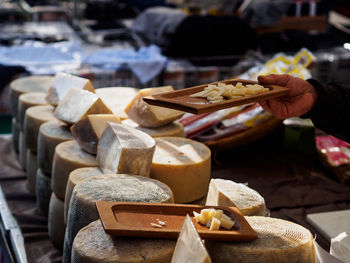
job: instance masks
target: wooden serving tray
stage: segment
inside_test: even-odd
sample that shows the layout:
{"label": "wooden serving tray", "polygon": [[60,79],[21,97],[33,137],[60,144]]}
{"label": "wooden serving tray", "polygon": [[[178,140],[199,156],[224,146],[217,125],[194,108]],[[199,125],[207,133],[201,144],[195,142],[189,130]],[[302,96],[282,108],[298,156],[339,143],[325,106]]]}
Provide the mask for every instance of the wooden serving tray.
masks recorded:
{"label": "wooden serving tray", "polygon": [[226,100],[219,102],[215,103],[211,103],[205,98],[190,97],[190,95],[201,91],[206,87],[211,84],[223,83],[228,84],[235,84],[240,81],[243,85],[252,84],[260,84],[255,81],[244,80],[240,79],[229,79],[225,80],[211,83],[197,86],[174,91],[154,95],[143,98],[144,101],[152,105],[160,106],[188,112],[195,114],[199,114],[216,111],[222,109],[245,104],[273,98],[285,95],[289,90],[289,88],[273,85],[262,85],[266,88],[270,88],[270,91],[261,94],[245,96],[243,97]]}
{"label": "wooden serving tray", "polygon": [[[165,204],[142,203],[128,202],[117,202],[97,201],[96,204],[102,223],[106,233],[112,235],[139,237],[175,239],[178,237],[187,214],[189,215],[201,238],[206,239],[229,241],[250,241],[257,239],[257,235],[247,222],[244,217],[236,207],[203,206],[197,205]],[[216,231],[212,231],[208,228],[197,223],[194,218],[193,211],[199,212],[205,208],[211,208],[222,209],[235,223],[231,231],[222,228]],[[158,228],[151,225],[151,223],[159,224],[158,219],[166,223],[162,228]]]}

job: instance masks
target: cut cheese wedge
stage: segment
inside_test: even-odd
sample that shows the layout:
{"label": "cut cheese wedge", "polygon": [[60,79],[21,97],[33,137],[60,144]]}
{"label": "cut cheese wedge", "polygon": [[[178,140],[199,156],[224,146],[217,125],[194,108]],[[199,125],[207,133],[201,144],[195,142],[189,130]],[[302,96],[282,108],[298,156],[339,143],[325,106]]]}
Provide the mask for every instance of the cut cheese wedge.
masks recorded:
{"label": "cut cheese wedge", "polygon": [[35,194],[36,192],[36,177],[38,165],[37,162],[37,154],[28,149],[27,150],[27,155],[26,160],[27,170],[26,168],[27,174],[27,183],[28,189],[30,192]]}
{"label": "cut cheese wedge", "polygon": [[12,118],[12,136],[13,146],[16,153],[19,153],[19,138],[20,130],[19,125],[15,118]]}
{"label": "cut cheese wedge", "polygon": [[131,119],[137,123],[141,126],[150,128],[155,127],[159,127],[167,124],[179,118],[183,115],[182,111],[175,110],[167,108],[150,105],[143,101],[144,97],[166,92],[173,91],[173,88],[170,86],[163,86],[165,87],[153,88],[149,88],[140,90],[131,102],[126,106],[125,111],[130,119]]}
{"label": "cut cheese wedge", "polygon": [[148,177],[150,173],[155,146],[155,142],[154,139],[145,133],[126,125],[108,122],[105,130],[99,142],[98,146],[97,159],[101,168],[104,173],[120,173],[133,174]]}
{"label": "cut cheese wedge", "polygon": [[23,132],[20,132],[19,137],[19,161],[23,171],[26,171],[27,167],[27,160],[26,162],[27,154],[27,148],[25,138]]}
{"label": "cut cheese wedge", "polygon": [[236,183],[230,180],[218,179],[211,179],[208,192],[206,204],[207,206],[211,205],[218,206],[236,206],[240,210],[243,215],[255,215],[266,216],[266,207],[264,199],[259,193],[245,185],[246,184]]}
{"label": "cut cheese wedge", "polygon": [[112,114],[112,112],[103,102],[99,97],[99,96],[94,93],[84,90],[73,88],[68,91],[68,92],[64,98],[60,102],[54,112],[54,115],[60,120],[69,124],[72,124],[77,122],[83,118],[90,114]]}
{"label": "cut cheese wedge", "polygon": [[50,199],[49,207],[48,222],[48,234],[51,240],[55,247],[61,250],[63,246],[64,241],[65,229],[66,227],[64,223],[64,202],[57,197],[53,192]]}
{"label": "cut cheese wedge", "polygon": [[47,93],[46,98],[48,103],[56,107],[59,103],[65,96],[71,88],[82,89],[89,91],[94,93],[95,90],[92,84],[89,79],[84,78],[72,75],[67,73],[62,72],[58,72],[55,77],[52,85],[49,89]]}
{"label": "cut cheese wedge", "polygon": [[[138,263],[145,262],[170,263],[176,242],[174,240],[158,239],[126,238],[107,235],[104,230],[100,220],[96,220],[85,227],[81,229],[74,240],[72,251],[72,262],[77,263],[105,263],[109,262],[120,263]],[[200,262],[198,261],[186,261],[189,262]]]}
{"label": "cut cheese wedge", "polygon": [[273,218],[257,216],[249,216],[245,218],[258,235],[258,239],[250,242],[225,242],[211,241],[207,240],[205,243],[213,262],[241,263],[251,262],[258,263],[262,262],[277,263],[283,262],[294,263],[312,263],[316,262],[314,245],[313,242],[313,237],[309,230],[297,224],[284,220]]}
{"label": "cut cheese wedge", "polygon": [[173,191],[176,203],[188,203],[199,199],[207,194],[211,171],[211,153],[209,148],[203,144],[189,139],[178,137],[162,137],[160,138],[155,138],[156,142],[156,148],[152,162],[151,177],[160,181],[168,185]]}
{"label": "cut cheese wedge", "polygon": [[44,215],[46,218],[48,215],[50,197],[52,193],[51,186],[51,177],[47,174],[46,174],[40,169],[37,170],[36,183],[36,207],[40,214]]}
{"label": "cut cheese wedge", "polygon": [[98,142],[101,137],[103,132],[107,126],[107,122],[120,123],[120,118],[112,114],[92,114],[82,119],[73,125],[70,129],[74,137],[82,149],[92,154],[97,154],[97,146]]}

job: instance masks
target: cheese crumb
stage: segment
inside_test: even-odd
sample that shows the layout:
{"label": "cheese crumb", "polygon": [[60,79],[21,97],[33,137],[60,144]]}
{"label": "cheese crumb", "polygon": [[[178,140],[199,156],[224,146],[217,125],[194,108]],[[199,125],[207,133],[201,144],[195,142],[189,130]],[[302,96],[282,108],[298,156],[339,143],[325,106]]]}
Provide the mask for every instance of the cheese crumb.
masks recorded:
{"label": "cheese crumb", "polygon": [[162,228],[162,225],[161,225],[154,223],[151,222],[151,224],[150,222],[151,226],[158,228]]}

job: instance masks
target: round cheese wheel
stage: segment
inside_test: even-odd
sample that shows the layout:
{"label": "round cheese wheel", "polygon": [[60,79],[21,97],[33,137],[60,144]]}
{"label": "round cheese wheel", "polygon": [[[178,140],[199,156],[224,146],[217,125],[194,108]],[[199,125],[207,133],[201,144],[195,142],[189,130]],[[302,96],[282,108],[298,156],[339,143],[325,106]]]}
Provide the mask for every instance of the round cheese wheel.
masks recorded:
{"label": "round cheese wheel", "polygon": [[63,200],[60,200],[53,192],[50,199],[49,207],[48,220],[48,233],[51,240],[55,247],[59,248],[57,249],[62,249],[64,241],[65,229],[66,227],[64,223],[64,204]]}
{"label": "round cheese wheel", "polygon": [[64,213],[65,223],[67,219],[69,206],[72,193],[75,186],[79,183],[88,178],[94,176],[101,175],[103,174],[101,169],[97,167],[88,167],[84,168],[79,168],[72,171],[69,175],[68,181],[66,186],[65,201],[65,209]]}
{"label": "round cheese wheel", "polygon": [[139,263],[143,262],[148,263],[159,263],[163,262],[166,263],[170,262],[176,245],[176,240],[156,239],[129,238],[113,236],[106,234],[100,220],[97,220],[80,230],[74,240],[72,251],[72,262],[77,263],[126,263]]}
{"label": "round cheese wheel", "polygon": [[29,77],[25,77],[19,78],[11,82],[9,86],[10,88],[10,93],[11,111],[13,114],[13,116],[18,116],[17,110],[18,106],[18,99],[21,94],[29,92],[41,92],[46,94],[49,88],[52,84],[54,80],[54,76],[27,76]]}
{"label": "round cheese wheel", "polygon": [[26,163],[27,167],[26,171],[27,170],[28,188],[30,192],[35,194],[36,192],[36,177],[38,165],[37,164],[37,154],[28,149],[27,152]]}
{"label": "round cheese wheel", "polygon": [[19,137],[19,161],[21,166],[24,172],[27,168],[27,160],[26,162],[27,155],[27,148],[25,138],[23,132],[20,132]]}
{"label": "round cheese wheel", "polygon": [[211,153],[209,148],[203,144],[189,139],[178,137],[163,137],[161,138],[155,138],[156,142],[156,147],[153,159],[150,177],[158,180],[164,183],[170,187],[174,193],[175,203],[188,203],[199,199],[203,197],[207,194],[211,171]]}
{"label": "round cheese wheel", "polygon": [[51,175],[52,171],[52,167],[55,150],[56,146],[61,143],[73,139],[73,137],[67,125],[58,121],[50,121],[45,123],[40,126],[38,138],[38,166],[42,171]]}
{"label": "round cheese wheel", "polygon": [[82,150],[81,149],[78,144],[75,140],[70,140],[61,143],[57,145],[55,150],[52,169],[52,191],[63,201],[65,197],[66,187],[69,175],[72,171],[78,168],[87,167],[97,167],[98,165],[95,156],[88,153]]}
{"label": "round cheese wheel", "polygon": [[46,174],[39,168],[38,170],[37,168],[36,187],[36,207],[40,214],[44,215],[46,217],[48,216],[49,204],[50,198],[52,193],[51,186],[51,176],[47,174]]}
{"label": "round cheese wheel", "polygon": [[19,125],[15,118],[12,118],[12,136],[13,146],[16,153],[19,153],[19,136],[20,130]]}
{"label": "round cheese wheel", "polygon": [[260,263],[264,262],[275,263],[283,262],[294,263],[315,263],[315,251],[313,243],[313,237],[310,231],[300,225],[287,221],[279,219],[267,217],[256,216],[248,217],[246,218],[251,227],[255,230],[259,238],[251,242],[227,242],[211,241],[207,240],[205,244],[213,262],[228,262],[232,263],[245,262],[243,263],[249,262]]}
{"label": "round cheese wheel", "polygon": [[28,149],[32,150],[33,152],[37,152],[37,141],[40,125],[48,121],[56,120],[56,119],[53,114],[53,110],[54,108],[50,105],[40,105],[38,106],[34,106],[27,109],[25,113],[24,128],[23,130]]}

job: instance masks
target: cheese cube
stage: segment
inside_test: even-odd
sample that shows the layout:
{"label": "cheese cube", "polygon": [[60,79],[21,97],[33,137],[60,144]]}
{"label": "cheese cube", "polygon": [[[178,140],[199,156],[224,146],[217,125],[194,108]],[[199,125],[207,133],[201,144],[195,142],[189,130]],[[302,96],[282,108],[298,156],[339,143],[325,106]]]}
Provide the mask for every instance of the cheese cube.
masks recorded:
{"label": "cheese cube", "polygon": [[230,219],[225,219],[227,218],[222,217],[220,221],[221,221],[221,226],[226,229],[230,230],[233,226],[236,223]]}
{"label": "cheese cube", "polygon": [[210,230],[219,230],[221,222],[220,220],[214,217],[213,217],[211,221]]}

